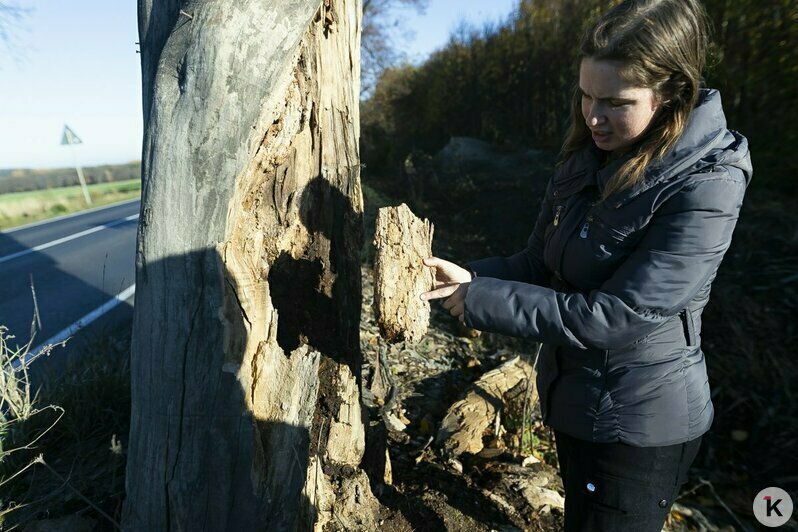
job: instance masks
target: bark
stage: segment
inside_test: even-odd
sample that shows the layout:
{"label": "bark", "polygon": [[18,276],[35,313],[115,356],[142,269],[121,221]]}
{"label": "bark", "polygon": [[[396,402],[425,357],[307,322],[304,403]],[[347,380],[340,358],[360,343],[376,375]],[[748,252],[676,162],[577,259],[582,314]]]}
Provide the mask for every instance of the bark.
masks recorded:
{"label": "bark", "polygon": [[430,316],[430,304],[419,298],[420,294],[434,288],[434,274],[432,269],[423,265],[422,259],[432,256],[432,242],[433,228],[429,221],[418,218],[403,204],[398,207],[387,207],[379,209],[376,221],[374,244],[376,248],[375,267],[374,300],[375,315],[382,337],[392,342],[417,342],[427,333]]}
{"label": "bark", "polygon": [[191,2],[139,0],[144,122],[142,207],[137,244],[137,284],[132,357],[133,401],[123,524],[129,530],[284,530],[332,527],[373,528],[377,506],[364,473],[358,469],[365,445],[359,398],[360,249],[362,245],[362,195],[360,187],[358,137],[360,3],[356,0],[302,0],[221,2],[197,0]]}

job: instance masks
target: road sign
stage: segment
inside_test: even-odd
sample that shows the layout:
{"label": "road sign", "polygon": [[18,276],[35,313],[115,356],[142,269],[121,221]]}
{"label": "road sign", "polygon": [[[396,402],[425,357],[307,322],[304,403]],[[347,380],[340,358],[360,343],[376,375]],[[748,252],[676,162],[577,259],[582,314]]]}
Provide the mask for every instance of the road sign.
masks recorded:
{"label": "road sign", "polygon": [[73,130],[66,125],[65,124],[62,136],[61,145],[82,144],[82,140],[75,134]]}
{"label": "road sign", "polygon": [[[82,169],[78,163],[74,147],[71,147],[75,166],[86,203],[91,205],[91,200],[82,170]],[[82,144],[82,141],[66,123],[62,135],[61,145],[66,145],[73,146],[78,144]]]}

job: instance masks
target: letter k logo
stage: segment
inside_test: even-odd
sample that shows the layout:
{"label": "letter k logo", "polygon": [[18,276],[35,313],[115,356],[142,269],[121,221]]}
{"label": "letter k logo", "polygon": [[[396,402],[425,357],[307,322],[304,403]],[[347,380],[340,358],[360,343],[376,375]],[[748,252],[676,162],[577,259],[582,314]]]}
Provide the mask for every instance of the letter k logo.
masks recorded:
{"label": "letter k logo", "polygon": [[778,527],[787,523],[790,519],[793,513],[793,500],[789,493],[780,488],[771,486],[761,490],[754,498],[752,508],[754,515],[759,522],[767,527]]}
{"label": "letter k logo", "polygon": [[781,503],[783,499],[777,499],[774,504],[771,496],[765,496],[764,499],[766,502],[766,514],[769,518],[774,511],[779,517],[783,517],[783,515],[779,509],[778,510],[778,505]]}

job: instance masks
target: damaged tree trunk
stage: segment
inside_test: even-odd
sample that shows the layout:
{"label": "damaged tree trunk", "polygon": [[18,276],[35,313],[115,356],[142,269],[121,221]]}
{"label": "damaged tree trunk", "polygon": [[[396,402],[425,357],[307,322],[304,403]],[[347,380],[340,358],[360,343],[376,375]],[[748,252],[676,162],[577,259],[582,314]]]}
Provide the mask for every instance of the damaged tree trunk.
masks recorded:
{"label": "damaged tree trunk", "polygon": [[144,120],[142,205],[137,246],[137,287],[132,350],[132,411],[123,524],[129,530],[278,530],[336,528],[375,529],[378,505],[359,466],[365,448],[358,379],[360,372],[359,331],[361,295],[359,254],[362,243],[362,197],[359,172],[359,51],[361,8],[359,0],[287,0],[264,2],[139,0]]}

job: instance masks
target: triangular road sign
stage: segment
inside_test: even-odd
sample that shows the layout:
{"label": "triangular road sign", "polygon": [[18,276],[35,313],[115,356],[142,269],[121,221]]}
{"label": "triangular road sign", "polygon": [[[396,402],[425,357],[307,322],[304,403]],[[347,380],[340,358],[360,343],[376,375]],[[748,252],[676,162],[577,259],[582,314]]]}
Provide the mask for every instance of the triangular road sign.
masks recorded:
{"label": "triangular road sign", "polygon": [[82,140],[66,125],[64,125],[64,130],[62,136],[61,145],[81,144]]}

